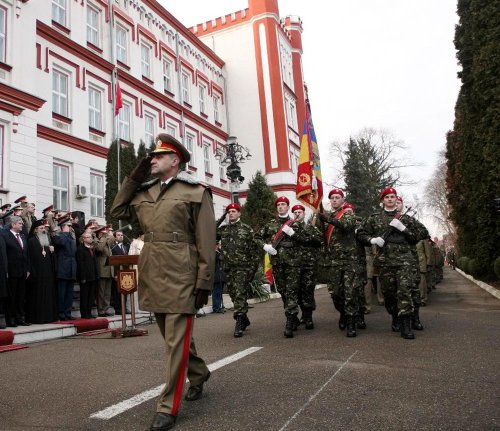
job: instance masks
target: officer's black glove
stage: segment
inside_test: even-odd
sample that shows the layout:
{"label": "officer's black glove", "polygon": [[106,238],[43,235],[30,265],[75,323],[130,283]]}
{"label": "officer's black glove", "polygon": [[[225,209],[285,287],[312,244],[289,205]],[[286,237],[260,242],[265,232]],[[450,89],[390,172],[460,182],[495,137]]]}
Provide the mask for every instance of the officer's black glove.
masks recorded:
{"label": "officer's black glove", "polygon": [[151,167],[151,163],[152,157],[148,155],[141,160],[130,174],[129,177],[136,182],[141,183],[145,181],[148,177],[150,173]]}
{"label": "officer's black glove", "polygon": [[209,292],[208,290],[196,289],[194,293],[195,297],[195,307],[197,310],[203,308],[204,305],[208,304],[208,300]]}
{"label": "officer's black glove", "polygon": [[324,213],[318,213],[318,218],[319,216],[320,221],[324,222],[324,223],[328,221],[328,218],[326,214]]}

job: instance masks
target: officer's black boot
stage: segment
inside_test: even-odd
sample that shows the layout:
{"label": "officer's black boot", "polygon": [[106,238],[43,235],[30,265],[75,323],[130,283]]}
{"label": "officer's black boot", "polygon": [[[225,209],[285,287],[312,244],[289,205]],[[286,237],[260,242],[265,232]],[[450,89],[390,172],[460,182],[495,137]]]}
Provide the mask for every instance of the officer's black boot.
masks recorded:
{"label": "officer's black boot", "polygon": [[293,333],[294,319],[294,315],[288,315],[285,327],[284,336],[288,338],[293,338]]}
{"label": "officer's black boot", "polygon": [[420,331],[424,329],[419,317],[419,308],[417,307],[415,307],[413,316],[412,317],[412,326],[413,330],[418,330]]}
{"label": "officer's black boot", "polygon": [[391,327],[393,332],[400,332],[401,330],[401,320],[398,316],[396,312],[395,314],[392,315],[392,322]]}
{"label": "officer's black boot", "polygon": [[401,319],[402,323],[401,324],[401,337],[405,339],[414,339],[415,337],[411,327],[411,315],[403,315]]}
{"label": "officer's black boot", "polygon": [[356,314],[356,325],[358,329],[366,329],[367,326],[365,321],[364,312],[365,311],[361,310]]}
{"label": "officer's black boot", "polygon": [[242,337],[244,328],[244,318],[242,314],[237,314],[235,317],[236,321],[235,325],[234,336],[235,337],[237,338]]}
{"label": "officer's black boot", "polygon": [[250,327],[250,323],[251,323],[247,315],[248,314],[244,314],[242,315],[243,317],[243,330],[246,330],[249,325]]}
{"label": "officer's black boot", "polygon": [[312,318],[312,309],[307,309],[303,311],[303,316],[305,324],[305,328],[308,330],[310,330],[314,329],[314,324]]}
{"label": "officer's black boot", "polygon": [[346,336],[349,337],[356,337],[356,323],[355,316],[349,315],[351,316],[347,316],[347,327]]}

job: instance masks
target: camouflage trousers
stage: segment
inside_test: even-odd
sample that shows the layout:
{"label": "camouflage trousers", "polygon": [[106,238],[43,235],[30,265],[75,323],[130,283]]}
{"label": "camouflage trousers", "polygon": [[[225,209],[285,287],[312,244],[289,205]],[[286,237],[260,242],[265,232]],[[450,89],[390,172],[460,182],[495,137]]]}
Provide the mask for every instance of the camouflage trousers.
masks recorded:
{"label": "camouflage trousers", "polygon": [[246,314],[248,310],[248,305],[247,301],[248,297],[248,269],[230,268],[224,268],[225,281],[229,295],[233,303],[234,310],[234,314]]}
{"label": "camouflage trousers", "polygon": [[300,267],[283,264],[276,265],[275,263],[272,268],[276,289],[281,296],[283,301],[285,311],[285,315],[297,315],[299,310],[298,301],[300,285]]}
{"label": "camouflage trousers", "polygon": [[411,315],[414,310],[414,305],[413,300],[414,290],[418,290],[418,285],[415,284],[416,277],[415,276],[416,267],[410,263],[394,267],[380,267],[380,272],[379,277],[381,286],[385,301],[385,306],[389,314],[393,315],[396,314],[400,316]]}
{"label": "camouflage trousers", "polygon": [[366,310],[369,306],[366,296],[365,291],[365,287],[368,281],[367,278],[366,271],[361,270],[357,268],[355,272],[354,283],[354,293],[356,297],[356,302],[358,306],[359,313],[363,313],[364,314]]}
{"label": "camouflage trousers", "polygon": [[298,301],[301,310],[307,309],[316,310],[314,295],[316,283],[316,272],[314,268],[310,267],[301,267],[300,270]]}
{"label": "camouflage trousers", "polygon": [[335,307],[341,314],[345,314],[349,316],[353,316],[358,312],[359,306],[359,296],[356,285],[356,273],[353,266],[348,265],[343,267],[337,266],[332,267],[332,282],[327,284],[328,290],[332,297]]}

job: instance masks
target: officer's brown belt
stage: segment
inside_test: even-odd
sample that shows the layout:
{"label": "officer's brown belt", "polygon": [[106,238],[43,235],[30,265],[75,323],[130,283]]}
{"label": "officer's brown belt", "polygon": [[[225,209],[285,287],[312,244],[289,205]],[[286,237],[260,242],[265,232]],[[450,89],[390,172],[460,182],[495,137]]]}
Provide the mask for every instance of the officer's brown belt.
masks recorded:
{"label": "officer's brown belt", "polygon": [[171,232],[163,233],[149,232],[144,235],[144,242],[171,242],[194,243],[194,238],[188,236],[184,233],[180,232]]}

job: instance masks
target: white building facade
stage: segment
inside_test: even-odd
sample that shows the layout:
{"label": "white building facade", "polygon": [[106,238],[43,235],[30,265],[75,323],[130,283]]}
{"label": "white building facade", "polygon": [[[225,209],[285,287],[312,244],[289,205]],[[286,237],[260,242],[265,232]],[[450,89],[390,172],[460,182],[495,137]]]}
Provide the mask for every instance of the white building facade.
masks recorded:
{"label": "white building facade", "polygon": [[[221,212],[230,199],[229,186],[225,173],[215,156],[223,151],[227,141],[226,72],[224,62],[154,0],[0,0],[0,131],[1,169],[0,198],[3,203],[13,202],[18,196],[25,195],[41,209],[53,203],[57,209],[68,211],[83,211],[87,218],[95,218],[104,224],[104,198],[107,149],[115,137],[124,145],[138,146],[142,140],[148,148],[155,135],[166,132],[176,137],[187,147],[193,158],[187,169],[194,177],[212,186],[216,212]],[[114,109],[114,79],[120,84],[123,105],[116,117]]]}

